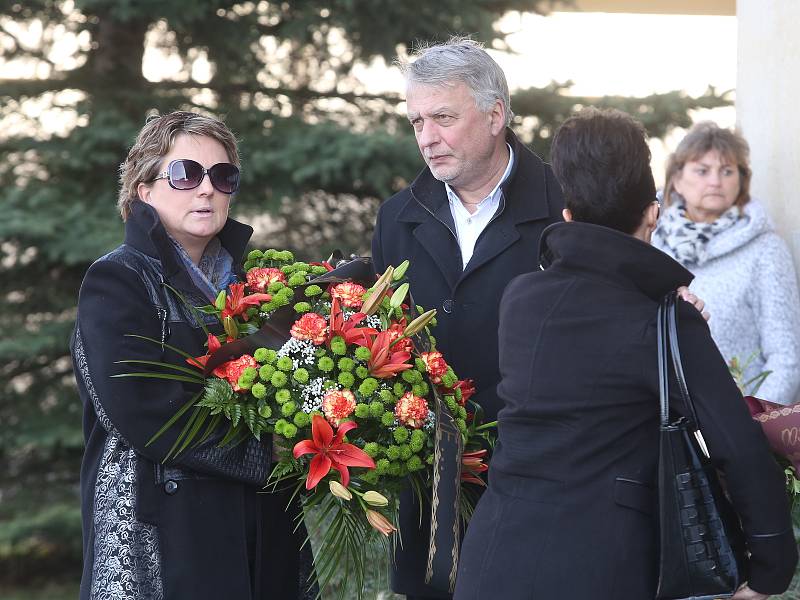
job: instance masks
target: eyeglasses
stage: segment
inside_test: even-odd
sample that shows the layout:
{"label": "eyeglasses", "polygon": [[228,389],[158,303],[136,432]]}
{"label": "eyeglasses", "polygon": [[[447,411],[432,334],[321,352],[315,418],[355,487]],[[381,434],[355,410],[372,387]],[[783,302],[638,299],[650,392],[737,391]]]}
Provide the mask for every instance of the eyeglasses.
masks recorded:
{"label": "eyeglasses", "polygon": [[232,194],[238,190],[240,179],[240,171],[235,165],[228,163],[218,163],[207,169],[197,162],[189,159],[178,159],[170,162],[166,170],[155,177],[153,181],[166,178],[173,189],[182,190],[189,190],[200,186],[204,177],[208,174],[212,186],[221,193]]}

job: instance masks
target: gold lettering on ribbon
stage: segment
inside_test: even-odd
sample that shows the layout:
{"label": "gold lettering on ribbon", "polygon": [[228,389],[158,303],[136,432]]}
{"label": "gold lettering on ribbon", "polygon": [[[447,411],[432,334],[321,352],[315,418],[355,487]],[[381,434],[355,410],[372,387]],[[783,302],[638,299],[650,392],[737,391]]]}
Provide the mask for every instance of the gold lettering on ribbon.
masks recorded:
{"label": "gold lettering on ribbon", "polygon": [[800,429],[797,427],[792,427],[790,428],[786,428],[781,431],[781,440],[784,446],[796,446],[800,440]]}

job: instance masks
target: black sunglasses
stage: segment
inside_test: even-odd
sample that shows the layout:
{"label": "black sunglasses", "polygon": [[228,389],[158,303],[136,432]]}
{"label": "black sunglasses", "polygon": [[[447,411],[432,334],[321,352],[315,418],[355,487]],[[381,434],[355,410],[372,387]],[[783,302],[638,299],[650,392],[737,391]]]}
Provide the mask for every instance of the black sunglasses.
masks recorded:
{"label": "black sunglasses", "polygon": [[239,189],[240,171],[235,165],[228,163],[218,163],[207,169],[197,162],[189,159],[178,159],[170,162],[166,170],[155,177],[153,181],[166,178],[173,189],[182,190],[189,190],[198,187],[207,173],[213,187],[224,194],[233,194]]}

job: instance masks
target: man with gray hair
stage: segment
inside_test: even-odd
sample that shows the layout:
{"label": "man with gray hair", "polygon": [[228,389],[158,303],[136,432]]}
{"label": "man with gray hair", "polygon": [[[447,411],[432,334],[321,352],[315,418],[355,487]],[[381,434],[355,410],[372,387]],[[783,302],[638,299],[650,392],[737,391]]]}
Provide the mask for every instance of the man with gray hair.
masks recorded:
{"label": "man with gray hair", "polygon": [[[463,38],[456,38],[418,50],[411,61],[400,64],[406,79],[407,113],[426,167],[409,186],[386,201],[379,211],[372,244],[373,259],[377,273],[408,258],[412,262],[408,273],[415,302],[427,309],[438,309],[435,333],[438,348],[459,376],[474,379],[476,390],[474,400],[482,407],[486,421],[494,420],[502,404],[494,389],[500,378],[497,349],[498,307],[504,287],[514,277],[537,269],[539,236],[548,225],[561,220],[563,205],[561,190],[549,166],[522,144],[508,128],[513,116],[505,74],[478,42]],[[403,546],[398,544],[392,576],[392,589],[410,599],[450,598],[448,591],[425,585],[430,527],[429,507],[419,508],[411,492],[402,496],[399,523]]]}

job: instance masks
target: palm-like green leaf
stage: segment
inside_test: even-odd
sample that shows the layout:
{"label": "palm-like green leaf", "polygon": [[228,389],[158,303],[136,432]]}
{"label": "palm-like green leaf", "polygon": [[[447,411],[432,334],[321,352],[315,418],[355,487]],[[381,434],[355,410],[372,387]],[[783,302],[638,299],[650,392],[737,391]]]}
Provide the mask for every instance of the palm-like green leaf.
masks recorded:
{"label": "palm-like green leaf", "polygon": [[115,361],[115,364],[145,364],[167,369],[169,369],[184,373],[197,378],[203,379],[202,375],[197,370],[182,366],[166,362],[131,359],[123,360]]}
{"label": "palm-like green leaf", "polygon": [[148,441],[147,440],[146,446],[150,445],[167,430],[184,414],[193,406],[202,392],[198,392],[189,399]]}
{"label": "palm-like green leaf", "polygon": [[136,372],[134,373],[128,373],[113,375],[110,377],[114,378],[137,377],[147,378],[164,379],[198,384],[202,384],[206,381],[200,377],[191,377],[177,374],[159,373]]}
{"label": "palm-like green leaf", "polygon": [[193,361],[196,360],[195,357],[184,351],[174,346],[165,343],[160,340],[146,336],[135,334],[125,334],[125,337],[130,337],[144,340],[166,348],[168,348],[177,354],[186,358]]}

